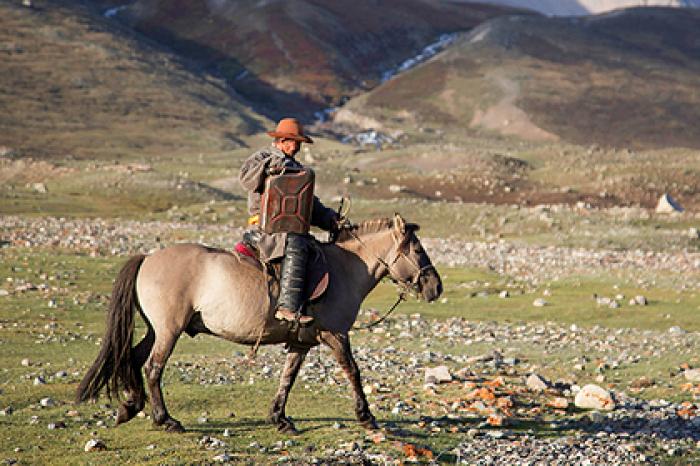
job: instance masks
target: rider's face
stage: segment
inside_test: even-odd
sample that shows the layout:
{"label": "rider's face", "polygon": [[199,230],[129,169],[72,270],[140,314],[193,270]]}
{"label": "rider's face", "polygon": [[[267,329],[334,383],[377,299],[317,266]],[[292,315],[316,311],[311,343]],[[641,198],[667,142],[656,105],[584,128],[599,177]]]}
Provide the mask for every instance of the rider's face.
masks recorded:
{"label": "rider's face", "polygon": [[294,139],[283,139],[278,141],[276,145],[286,156],[293,157],[299,151],[301,146],[301,142]]}

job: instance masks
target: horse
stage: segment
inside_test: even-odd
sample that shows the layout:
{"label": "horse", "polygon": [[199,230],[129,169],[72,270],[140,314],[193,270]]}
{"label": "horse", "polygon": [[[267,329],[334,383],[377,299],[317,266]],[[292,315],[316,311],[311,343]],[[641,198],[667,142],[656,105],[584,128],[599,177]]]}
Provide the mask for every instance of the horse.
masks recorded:
{"label": "horse", "polygon": [[[287,398],[309,349],[320,344],[328,345],[353,388],[356,418],[366,429],[376,429],[378,425],[364,394],[359,369],[353,357],[348,333],[355,323],[362,302],[384,277],[389,277],[400,285],[415,291],[418,297],[430,303],[442,294],[441,278],[417,237],[418,225],[408,223],[397,213],[393,218],[370,220],[341,229],[334,243],[318,243],[326,257],[330,280],[325,294],[309,306],[308,312],[314,316],[314,337],[312,343],[301,346],[290,331],[290,323],[273,318],[275,299],[269,291],[266,276],[259,267],[233,253],[197,244],[177,244],[147,255],[133,255],[121,269],[115,282],[107,314],[106,330],[98,356],[77,388],[77,402],[97,399],[103,388],[109,398],[116,397],[120,403],[115,425],[129,421],[143,409],[147,398],[142,371],[143,367],[151,398],[152,418],[155,425],[171,432],[184,432],[182,424],[170,415],[165,405],[161,388],[161,378],[166,363],[182,333],[204,333],[245,345],[288,344],[288,349],[278,388],[270,409],[268,420],[284,433],[297,433],[294,423],[285,414]],[[132,347],[136,309],[148,327],[141,342]]]}

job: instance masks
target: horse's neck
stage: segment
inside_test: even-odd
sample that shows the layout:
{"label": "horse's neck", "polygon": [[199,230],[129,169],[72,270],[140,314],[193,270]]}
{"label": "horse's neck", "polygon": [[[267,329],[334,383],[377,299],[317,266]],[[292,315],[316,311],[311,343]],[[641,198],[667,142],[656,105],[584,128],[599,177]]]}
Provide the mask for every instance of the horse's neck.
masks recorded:
{"label": "horse's neck", "polygon": [[391,249],[390,231],[365,235],[358,240],[349,240],[339,245],[339,259],[343,274],[343,281],[349,289],[357,293],[360,302],[374,289],[387,272],[381,261],[386,262]]}

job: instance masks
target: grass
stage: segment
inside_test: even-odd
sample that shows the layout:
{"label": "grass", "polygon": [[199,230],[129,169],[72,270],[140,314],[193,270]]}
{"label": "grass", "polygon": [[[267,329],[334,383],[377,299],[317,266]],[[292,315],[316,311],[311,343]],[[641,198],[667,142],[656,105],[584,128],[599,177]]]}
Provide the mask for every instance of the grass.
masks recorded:
{"label": "grass", "polygon": [[[139,418],[117,429],[98,427],[98,420],[111,427],[111,407],[103,403],[71,406],[76,385],[97,353],[111,282],[124,258],[94,258],[70,252],[1,248],[0,279],[48,284],[54,291],[30,291],[10,297],[0,297],[0,398],[2,407],[13,406],[15,413],[0,417],[0,456],[25,463],[80,464],[114,463],[177,464],[208,462],[216,453],[197,444],[204,434],[223,439],[234,456],[243,462],[272,463],[285,454],[297,459],[320,454],[344,441],[361,443],[368,451],[387,452],[397,459],[404,458],[401,445],[405,442],[428,447],[444,461],[450,460],[449,450],[465,437],[463,432],[481,421],[477,418],[454,419],[455,433],[448,426],[431,433],[418,425],[420,415],[441,417],[444,413],[429,396],[421,394],[421,374],[414,374],[409,385],[393,386],[388,399],[376,393],[369,396],[380,421],[389,423],[388,440],[375,445],[354,422],[350,389],[339,372],[333,384],[299,380],[291,395],[287,413],[295,419],[302,434],[278,449],[275,442],[289,440],[264,421],[276,386],[276,374],[261,376],[262,365],[283,360],[282,348],[264,348],[258,361],[246,365],[243,347],[209,337],[182,337],[165,373],[164,390],[169,409],[190,430],[184,435],[165,434],[152,426],[149,420]],[[700,331],[697,317],[700,301],[696,290],[676,291],[671,287],[639,288],[631,277],[598,276],[569,279],[533,288],[483,270],[441,269],[445,285],[445,301],[428,304],[409,300],[396,311],[401,314],[419,313],[431,322],[457,316],[476,322],[573,324],[586,328],[594,326],[664,331],[673,324],[691,331]],[[542,353],[537,345],[483,341],[459,348],[440,335],[411,339],[399,338],[392,328],[387,335],[355,330],[353,340],[356,348],[385,348],[388,342],[399,349],[415,353],[429,349],[456,355],[479,355],[497,348],[540,367],[541,373],[553,379],[570,376],[570,361],[578,354],[576,349],[563,349]],[[644,374],[661,382],[638,396],[683,400],[690,396],[678,390],[679,378],[669,376],[668,370],[685,362],[696,365],[700,362],[692,353],[667,351],[661,356],[647,356],[644,364],[625,366],[608,375],[611,384],[624,389],[630,381]],[[612,310],[597,307],[591,296],[594,292],[603,295],[644,293],[650,300],[650,306]],[[382,283],[365,303],[365,308],[386,309],[396,296],[392,286]],[[392,415],[392,400],[416,396],[424,408],[414,413]],[[107,443],[108,451],[84,454],[81,447],[95,434]],[[537,435],[554,435],[546,418],[538,422],[525,422],[515,429],[534,429]],[[535,309],[530,303],[546,289],[551,290],[550,306]],[[222,373],[233,383],[200,385],[197,380],[213,378]],[[444,387],[443,397],[459,396],[462,390],[459,385]],[[41,408],[38,400],[50,396],[59,402],[57,407]],[[597,373],[590,366],[576,378],[593,381]],[[330,357],[327,351],[312,350],[308,361]],[[47,424],[63,420],[68,428],[48,431]],[[503,300],[493,293],[508,288],[514,296]],[[365,382],[376,380],[377,374],[365,368]],[[36,386],[31,381],[41,374],[49,383]],[[61,369],[69,374],[64,380],[53,375]],[[19,362],[28,357],[33,365],[24,368]],[[209,420],[202,425],[197,420],[204,412]],[[223,429],[231,429],[232,437],[222,437]],[[591,359],[605,354],[590,350]],[[340,422],[346,427],[334,429],[333,422]],[[249,447],[254,441],[266,448]],[[182,372],[185,363],[194,369]],[[479,374],[490,378],[488,369]],[[37,416],[35,425],[30,423],[31,416]],[[314,369],[304,368],[302,376]],[[488,291],[486,298],[477,294]]]}

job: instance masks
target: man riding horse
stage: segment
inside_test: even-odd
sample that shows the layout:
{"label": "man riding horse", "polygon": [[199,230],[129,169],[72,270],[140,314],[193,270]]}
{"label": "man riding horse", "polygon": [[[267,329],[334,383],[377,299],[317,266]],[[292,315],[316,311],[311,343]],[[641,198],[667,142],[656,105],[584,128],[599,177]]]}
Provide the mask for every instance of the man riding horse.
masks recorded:
{"label": "man riding horse", "polygon": [[[293,117],[280,120],[275,130],[266,133],[275,139],[270,146],[257,151],[246,160],[240,169],[239,182],[248,191],[249,229],[244,236],[245,241],[258,250],[261,259],[266,262],[281,258],[280,291],[275,314],[276,319],[298,322],[305,326],[314,320],[312,316],[303,315],[306,268],[313,239],[308,232],[309,224],[328,231],[337,227],[338,215],[335,211],[324,206],[313,193],[313,172],[294,158],[304,142],[313,143],[312,139],[304,134],[302,125]],[[284,174],[298,175],[284,181]],[[285,221],[276,221],[274,216],[285,217]],[[270,187],[270,181],[278,182],[274,187]],[[283,215],[291,209],[290,215]]]}

